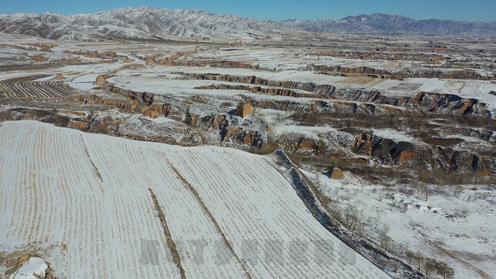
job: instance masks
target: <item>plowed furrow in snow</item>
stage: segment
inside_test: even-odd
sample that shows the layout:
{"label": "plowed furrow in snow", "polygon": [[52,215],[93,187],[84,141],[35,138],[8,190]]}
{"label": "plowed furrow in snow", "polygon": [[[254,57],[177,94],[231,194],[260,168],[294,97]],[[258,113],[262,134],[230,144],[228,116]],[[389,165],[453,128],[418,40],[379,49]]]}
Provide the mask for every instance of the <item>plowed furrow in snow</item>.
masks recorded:
{"label": "plowed furrow in snow", "polygon": [[[152,187],[166,211],[175,212],[167,217],[171,228],[171,233],[173,238],[183,242],[178,248],[187,277],[231,278],[235,273],[239,277],[243,272],[242,267],[226,246],[214,226],[189,191],[184,187],[170,167],[167,154],[156,150],[147,148],[135,149],[129,148],[126,152],[135,166],[137,172],[148,173],[143,178],[143,183]],[[153,164],[142,164],[147,161],[155,162]],[[219,255],[224,261],[219,265]],[[198,251],[199,245],[205,248]]]}
{"label": "plowed furrow in snow", "polygon": [[87,156],[89,160],[96,175],[101,182],[103,182],[102,176],[101,175],[98,169],[95,164],[91,158],[91,157],[88,151],[87,147],[84,142],[81,135],[81,141],[84,148],[85,153]]}
{"label": "plowed furrow in snow", "polygon": [[223,242],[242,267],[244,272],[244,274],[247,278],[251,278],[246,266],[240,259],[238,255],[234,251],[231,245],[225,236],[222,230],[217,222],[201,198],[193,187],[180,173],[173,165],[169,163],[171,167],[179,179],[188,190],[195,198],[198,203],[214,225],[217,231],[222,237]]}
{"label": "plowed furrow in snow", "polygon": [[61,81],[10,81],[8,82],[0,82],[0,91],[3,91],[7,97],[28,98],[54,98],[59,97],[68,96],[73,94],[73,89],[67,86]]}
{"label": "plowed furrow in snow", "polygon": [[182,279],[186,279],[185,272],[181,263],[181,258],[178,252],[175,242],[173,241],[169,226],[166,221],[165,214],[156,196],[151,188],[148,188],[155,208],[158,214],[159,219],[167,242],[167,245],[170,249],[172,256],[174,262],[180,271],[181,277]]}

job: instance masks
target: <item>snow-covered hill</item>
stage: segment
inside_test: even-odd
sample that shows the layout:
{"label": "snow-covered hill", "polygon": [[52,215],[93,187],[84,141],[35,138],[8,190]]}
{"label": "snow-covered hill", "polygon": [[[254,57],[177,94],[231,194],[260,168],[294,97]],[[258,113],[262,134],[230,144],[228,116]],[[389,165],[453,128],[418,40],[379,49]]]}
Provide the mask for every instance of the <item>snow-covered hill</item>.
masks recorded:
{"label": "snow-covered hill", "polygon": [[281,23],[286,27],[299,30],[314,32],[334,32],[357,33],[366,34],[366,33],[389,34],[433,35],[464,36],[496,36],[496,22],[468,22],[448,20],[431,19],[425,20],[417,20],[406,17],[395,15],[377,14],[352,16],[337,20],[288,20]]}
{"label": "snow-covered hill", "polygon": [[470,22],[431,19],[427,20],[416,20],[400,16],[380,14],[364,15],[349,17],[339,20],[292,20],[277,22],[256,20],[228,15],[218,15],[196,10],[176,10],[142,7],[144,8],[125,8],[91,14],[83,14],[67,16],[53,13],[35,14],[6,14],[0,15],[0,32],[31,35],[51,39],[75,39],[79,40],[121,38],[134,39],[164,39],[181,37],[247,39],[278,37],[282,34],[289,34],[293,31],[362,33],[384,33],[471,36],[496,36],[496,23]]}
{"label": "snow-covered hill", "polygon": [[178,37],[204,37],[213,38],[224,37],[244,39],[263,37],[278,34],[281,30],[281,26],[268,21],[259,21],[227,15],[217,15],[195,10],[174,10],[143,7],[145,8],[125,8],[91,14],[83,14],[66,16],[52,13],[36,14],[16,14],[0,15],[0,32],[25,34],[54,39],[80,39],[117,38],[150,39]]}

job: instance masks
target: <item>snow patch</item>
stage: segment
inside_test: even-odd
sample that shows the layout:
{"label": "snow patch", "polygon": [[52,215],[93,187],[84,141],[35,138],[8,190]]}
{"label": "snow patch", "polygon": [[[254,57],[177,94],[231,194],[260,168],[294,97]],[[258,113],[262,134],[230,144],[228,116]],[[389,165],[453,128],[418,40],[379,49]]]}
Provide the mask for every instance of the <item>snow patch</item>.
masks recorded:
{"label": "snow patch", "polygon": [[21,266],[11,277],[11,279],[35,279],[44,278],[47,272],[48,268],[48,266],[46,262],[42,259],[38,257],[31,257],[28,261]]}

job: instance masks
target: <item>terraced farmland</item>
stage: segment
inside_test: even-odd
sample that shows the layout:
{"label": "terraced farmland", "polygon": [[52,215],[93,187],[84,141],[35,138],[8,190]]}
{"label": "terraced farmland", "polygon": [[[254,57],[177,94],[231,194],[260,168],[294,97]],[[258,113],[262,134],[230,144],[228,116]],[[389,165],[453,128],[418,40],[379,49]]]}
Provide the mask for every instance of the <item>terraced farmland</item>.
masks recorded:
{"label": "terraced farmland", "polygon": [[32,121],[3,122],[0,129],[0,229],[0,252],[6,253],[34,249],[50,263],[57,278],[336,278],[386,278],[386,274],[348,247],[327,231],[312,217],[289,183],[275,168],[270,158],[230,149],[211,147],[185,148],[160,144],[140,142],[81,132]]}
{"label": "terraced farmland", "polygon": [[12,80],[8,81],[4,81],[0,82],[0,97],[27,98],[49,98],[69,96],[74,94],[74,90],[62,81],[56,81],[50,80],[46,81],[16,80]]}

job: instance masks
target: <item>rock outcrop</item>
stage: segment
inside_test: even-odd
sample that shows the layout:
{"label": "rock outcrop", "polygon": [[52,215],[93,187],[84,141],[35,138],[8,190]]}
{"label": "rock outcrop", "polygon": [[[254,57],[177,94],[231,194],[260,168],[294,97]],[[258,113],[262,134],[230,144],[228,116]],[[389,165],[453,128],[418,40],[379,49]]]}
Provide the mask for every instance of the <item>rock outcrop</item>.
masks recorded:
{"label": "rock outcrop", "polygon": [[54,78],[56,80],[61,81],[65,79],[65,76],[61,73],[57,73]]}
{"label": "rock outcrop", "polygon": [[254,107],[253,109],[253,105],[249,103],[239,103],[237,107],[235,113],[236,115],[245,119],[249,118],[253,113]]}
{"label": "rock outcrop", "polygon": [[96,85],[100,86],[101,87],[102,87],[108,84],[107,80],[109,77],[108,75],[104,74],[102,75],[100,75],[96,77]]}
{"label": "rock outcrop", "polygon": [[68,125],[68,128],[76,129],[78,130],[85,131],[89,130],[90,126],[90,125],[89,121],[73,120],[71,120]]}
{"label": "rock outcrop", "polygon": [[161,103],[154,103],[154,104],[144,107],[142,112],[144,116],[146,116],[152,118],[157,118],[163,116],[168,116],[171,111],[171,106],[167,104]]}
{"label": "rock outcrop", "polygon": [[306,153],[317,154],[319,151],[319,147],[314,139],[308,138],[301,138],[298,143],[296,148],[296,152],[299,153]]}
{"label": "rock outcrop", "polygon": [[188,125],[189,126],[196,127],[199,123],[199,119],[200,119],[199,115],[192,113],[189,107],[188,107],[186,111],[184,123]]}
{"label": "rock outcrop", "polygon": [[334,167],[329,171],[330,175],[329,175],[331,179],[336,180],[343,180],[345,178],[345,174],[344,173],[341,169],[337,167]]}

